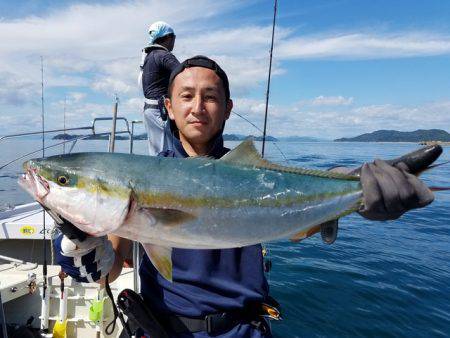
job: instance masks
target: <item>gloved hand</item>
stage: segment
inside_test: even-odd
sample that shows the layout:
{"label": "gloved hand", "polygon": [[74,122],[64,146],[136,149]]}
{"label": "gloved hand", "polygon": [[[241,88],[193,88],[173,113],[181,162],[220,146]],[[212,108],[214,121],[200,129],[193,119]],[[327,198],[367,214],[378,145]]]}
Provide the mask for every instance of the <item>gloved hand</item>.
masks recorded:
{"label": "gloved hand", "polygon": [[434,200],[434,196],[430,189],[418,178],[414,175],[410,174],[406,165],[402,162],[393,167],[386,162],[381,160],[376,160],[372,163],[366,163],[362,166],[360,175],[363,192],[363,196],[364,208],[358,212],[367,219],[380,221],[397,219],[404,213],[411,209],[423,207],[429,204]]}
{"label": "gloved hand", "polygon": [[60,234],[54,241],[56,262],[61,266],[63,271],[79,282],[94,282],[107,275],[112,268],[115,258],[115,254],[111,243],[106,236],[100,237],[88,237],[82,241],[75,239],[69,239],[66,235]]}

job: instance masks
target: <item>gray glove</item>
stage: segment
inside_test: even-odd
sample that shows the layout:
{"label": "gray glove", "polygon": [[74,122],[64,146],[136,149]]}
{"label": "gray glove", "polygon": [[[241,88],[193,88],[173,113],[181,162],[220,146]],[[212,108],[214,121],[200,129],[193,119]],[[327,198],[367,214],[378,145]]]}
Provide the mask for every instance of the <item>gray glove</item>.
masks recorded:
{"label": "gray glove", "polygon": [[409,173],[406,165],[402,162],[393,167],[386,162],[381,160],[376,160],[372,163],[366,163],[362,166],[360,178],[363,190],[363,196],[364,208],[358,212],[367,219],[380,221],[387,220],[392,220],[396,219],[409,210],[423,207],[429,204],[434,200],[434,196],[430,189],[419,179],[416,176]]}

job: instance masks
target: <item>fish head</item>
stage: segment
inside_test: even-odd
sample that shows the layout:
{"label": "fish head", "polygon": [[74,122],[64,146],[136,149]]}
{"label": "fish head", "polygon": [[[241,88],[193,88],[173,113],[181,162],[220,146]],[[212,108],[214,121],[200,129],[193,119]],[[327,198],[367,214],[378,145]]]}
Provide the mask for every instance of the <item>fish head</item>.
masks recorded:
{"label": "fish head", "polygon": [[[112,232],[121,226],[128,215],[130,204],[131,189],[120,184],[112,174],[108,172],[107,167],[99,161],[89,161],[80,154],[70,154],[30,160],[23,164],[24,174],[19,179],[19,185],[27,191],[36,201],[56,214],[62,217],[83,231],[94,236],[101,236]],[[92,156],[84,154],[88,157]]]}

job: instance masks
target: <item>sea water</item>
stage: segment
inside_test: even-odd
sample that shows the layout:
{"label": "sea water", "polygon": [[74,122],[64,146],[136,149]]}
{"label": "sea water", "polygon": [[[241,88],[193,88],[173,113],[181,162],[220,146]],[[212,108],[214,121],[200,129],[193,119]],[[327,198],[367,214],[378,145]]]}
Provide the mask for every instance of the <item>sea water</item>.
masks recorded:
{"label": "sea water", "polygon": [[[288,240],[266,244],[268,251],[267,259],[272,260],[272,268],[268,275],[271,295],[281,303],[284,321],[271,323],[275,337],[334,337],[338,336],[407,337],[450,337],[450,192],[437,192],[435,201],[425,208],[412,211],[395,221],[383,222],[371,222],[355,214],[341,218],[337,242],[331,245],[322,244],[319,234],[299,243],[292,243]],[[375,158],[390,159],[418,148],[417,144],[407,143],[276,142],[266,144],[267,159],[289,165],[324,169],[339,165],[353,167]],[[17,182],[22,160],[0,170],[0,208],[32,201],[30,197],[18,187]],[[39,148],[40,142],[33,140],[0,142],[0,166],[19,155]],[[450,186],[450,165],[444,165],[426,173],[422,177],[427,184],[437,186]],[[79,141],[73,151],[106,151],[105,141]],[[135,144],[136,153],[146,154],[146,143],[138,140]],[[117,151],[128,152],[128,141],[121,141],[116,143]],[[439,162],[450,160],[450,148],[445,148]],[[47,150],[47,155],[62,153],[62,146]],[[227,146],[234,147],[239,142],[226,142]]]}

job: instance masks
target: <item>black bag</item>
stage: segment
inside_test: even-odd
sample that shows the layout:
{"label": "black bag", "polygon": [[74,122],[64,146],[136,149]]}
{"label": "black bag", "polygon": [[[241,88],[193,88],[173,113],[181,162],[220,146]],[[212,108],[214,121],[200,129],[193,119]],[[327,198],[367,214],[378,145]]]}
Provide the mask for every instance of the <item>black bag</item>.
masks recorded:
{"label": "black bag", "polygon": [[117,300],[117,304],[122,313],[127,316],[131,327],[140,328],[143,330],[153,338],[167,338],[169,337],[162,326],[144,302],[141,296],[132,290],[128,289],[124,289],[118,296]]}

